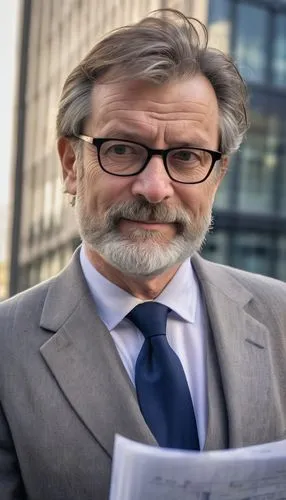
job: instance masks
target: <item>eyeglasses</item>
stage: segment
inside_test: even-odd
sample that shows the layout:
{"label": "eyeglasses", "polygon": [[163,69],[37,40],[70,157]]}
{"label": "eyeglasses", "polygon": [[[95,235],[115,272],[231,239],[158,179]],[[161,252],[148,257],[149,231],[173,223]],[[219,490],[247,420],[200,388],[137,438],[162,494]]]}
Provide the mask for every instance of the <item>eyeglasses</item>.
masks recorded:
{"label": "eyeglasses", "polygon": [[222,152],[194,147],[180,147],[165,149],[153,149],[136,142],[109,138],[95,138],[84,135],[76,135],[76,137],[96,147],[99,165],[107,173],[113,175],[122,177],[127,176],[135,176],[144,170],[151,159],[155,155],[159,155],[163,160],[164,166],[170,178],[174,181],[185,184],[197,184],[206,180],[212,171],[215,164],[222,156]]}

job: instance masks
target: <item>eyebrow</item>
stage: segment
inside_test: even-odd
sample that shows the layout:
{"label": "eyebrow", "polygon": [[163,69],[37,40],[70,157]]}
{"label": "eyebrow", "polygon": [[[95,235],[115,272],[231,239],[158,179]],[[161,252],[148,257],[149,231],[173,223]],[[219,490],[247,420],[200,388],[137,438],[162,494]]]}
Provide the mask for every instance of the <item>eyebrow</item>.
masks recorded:
{"label": "eyebrow", "polygon": [[[146,146],[148,146],[147,142],[151,142],[152,138],[148,139],[143,137],[140,133],[134,131],[132,132],[121,130],[116,128],[111,128],[106,134],[105,132],[105,137],[113,138],[138,142]],[[181,140],[176,141],[172,141],[173,145],[169,144],[170,147],[193,147],[209,149],[209,146],[201,139],[196,138],[191,141]]]}
{"label": "eyebrow", "polygon": [[116,138],[133,141],[139,140],[137,141],[141,142],[145,142],[146,140],[140,133],[136,133],[135,131],[131,133],[131,132],[121,130],[117,129],[112,129],[108,131],[107,136],[114,138]]}

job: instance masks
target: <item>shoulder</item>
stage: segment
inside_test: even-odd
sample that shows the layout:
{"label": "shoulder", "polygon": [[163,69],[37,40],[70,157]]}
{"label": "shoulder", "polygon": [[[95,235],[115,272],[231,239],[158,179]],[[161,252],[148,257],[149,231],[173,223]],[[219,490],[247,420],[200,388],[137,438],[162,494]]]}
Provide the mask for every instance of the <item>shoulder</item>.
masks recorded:
{"label": "shoulder", "polygon": [[89,291],[82,272],[78,256],[79,251],[76,251],[70,262],[67,265],[59,274],[5,301],[0,304],[0,340],[2,344],[6,340],[10,343],[13,338],[18,339],[23,337],[30,338],[46,331],[57,331],[63,324],[69,316],[87,296]]}
{"label": "shoulder", "polygon": [[68,302],[72,304],[78,301],[83,294],[84,284],[84,280],[79,261],[79,255],[80,249],[77,249],[69,262],[66,266],[60,273],[43,282],[32,287],[0,303],[0,325],[3,325],[3,321],[13,318],[21,316],[22,322],[32,316],[36,321],[41,317],[42,311],[47,298],[50,294],[50,298],[58,309],[62,309],[66,303],[68,298]]}
{"label": "shoulder", "polygon": [[260,274],[250,272],[239,269],[224,265],[214,264],[219,267],[226,273],[233,277],[246,286],[253,287],[257,288],[262,286],[272,290],[274,289],[286,291],[286,283],[278,279],[267,276]]}
{"label": "shoulder", "polygon": [[249,272],[225,265],[212,262],[205,259],[198,255],[195,255],[192,261],[200,281],[206,281],[215,286],[221,289],[238,291],[241,287],[248,291],[254,297],[260,298],[263,302],[272,302],[277,301],[285,307],[286,301],[286,283],[277,279],[263,275]]}
{"label": "shoulder", "polygon": [[253,273],[208,261],[196,254],[192,260],[193,266],[205,298],[213,314],[217,314],[228,313],[230,306],[235,305],[236,311],[240,311],[249,315],[259,323],[265,325],[277,344],[286,354],[286,283],[263,275]]}
{"label": "shoulder", "polygon": [[0,383],[1,391],[11,375],[12,372],[16,373],[21,367],[25,370],[24,366],[28,359],[30,363],[34,362],[36,358],[40,358],[39,349],[43,342],[47,340],[47,336],[40,326],[41,319],[46,298],[50,285],[53,280],[49,280],[14,296],[0,304]]}
{"label": "shoulder", "polygon": [[11,321],[15,322],[16,318],[20,317],[22,322],[24,323],[32,313],[34,317],[40,315],[50,284],[54,281],[55,277],[41,283],[10,298],[0,303],[0,329],[2,330],[7,321],[11,325]]}

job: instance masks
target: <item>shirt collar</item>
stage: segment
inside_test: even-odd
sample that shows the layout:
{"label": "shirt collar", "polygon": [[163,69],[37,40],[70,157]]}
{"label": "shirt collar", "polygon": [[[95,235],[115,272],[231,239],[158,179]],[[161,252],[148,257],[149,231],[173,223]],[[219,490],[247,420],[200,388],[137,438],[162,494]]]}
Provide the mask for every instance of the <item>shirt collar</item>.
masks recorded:
{"label": "shirt collar", "polygon": [[[114,329],[127,315],[135,306],[143,302],[142,300],[135,297],[108,280],[96,270],[87,257],[83,246],[80,252],[80,259],[81,267],[91,293],[97,307],[97,313],[109,330]],[[187,259],[180,267],[175,275],[158,297],[155,300],[167,306],[184,320],[191,323],[195,323],[195,319],[198,296],[198,286],[194,271],[190,259]]]}

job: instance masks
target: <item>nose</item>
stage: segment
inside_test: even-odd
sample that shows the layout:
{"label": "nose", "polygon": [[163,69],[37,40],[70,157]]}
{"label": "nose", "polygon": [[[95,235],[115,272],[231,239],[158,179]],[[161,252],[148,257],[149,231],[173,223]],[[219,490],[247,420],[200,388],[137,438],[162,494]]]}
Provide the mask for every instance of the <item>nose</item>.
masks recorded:
{"label": "nose", "polygon": [[132,186],[132,194],[135,196],[141,195],[150,203],[159,203],[169,198],[174,194],[172,182],[164,166],[163,159],[157,156],[153,156],[143,171],[136,176],[134,176],[134,180]]}

